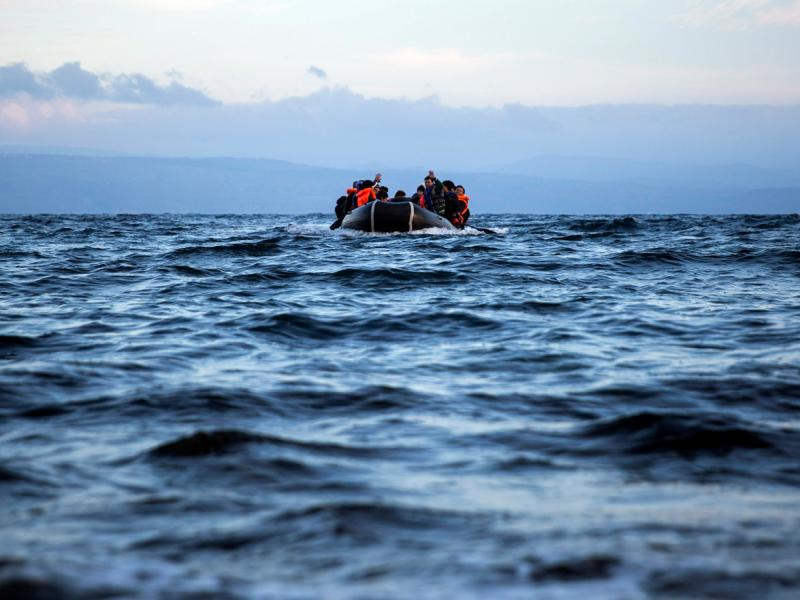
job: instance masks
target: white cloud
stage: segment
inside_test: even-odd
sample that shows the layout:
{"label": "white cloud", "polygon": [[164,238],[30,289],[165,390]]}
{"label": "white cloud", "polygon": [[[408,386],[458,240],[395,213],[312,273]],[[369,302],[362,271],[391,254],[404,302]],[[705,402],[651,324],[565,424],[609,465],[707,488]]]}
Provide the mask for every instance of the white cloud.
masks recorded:
{"label": "white cloud", "polygon": [[684,15],[681,20],[690,24],[699,25],[714,25],[728,29],[743,29],[757,25],[788,26],[800,26],[800,0],[716,0],[712,2],[705,2],[699,7]]}
{"label": "white cloud", "polygon": [[670,63],[659,64],[632,62],[622,63],[606,57],[569,57],[530,52],[484,54],[477,56],[452,49],[427,52],[413,46],[367,57],[355,67],[337,69],[337,79],[368,98],[396,98],[419,99],[435,95],[447,106],[498,106],[511,102],[533,105],[565,105],[607,103],[712,103],[727,104],[748,103],[785,104],[800,102],[800,83],[795,76],[796,70],[779,64],[717,65]]}
{"label": "white cloud", "polygon": [[148,10],[164,12],[200,12],[214,10],[220,8],[231,8],[242,9],[252,12],[271,14],[283,11],[288,6],[285,1],[249,0],[124,0],[127,4]]}
{"label": "white cloud", "polygon": [[11,101],[13,102],[4,102],[0,103],[0,128],[9,129],[27,129],[30,124],[30,119],[27,112],[21,102]]}
{"label": "white cloud", "polygon": [[11,100],[0,100],[0,130],[26,132],[39,128],[44,128],[53,123],[83,123],[87,121],[87,117],[81,106],[71,101],[59,99],[49,100],[38,100],[25,95]]}
{"label": "white cloud", "polygon": [[14,63],[0,67],[0,97],[24,94],[37,99],[48,99],[60,97],[92,101],[105,101],[140,104],[171,105],[198,105],[215,106],[220,103],[199,90],[186,86],[174,80],[165,85],[161,85],[144,75],[137,73],[107,74],[98,74],[82,69],[80,62],[68,62],[48,73],[33,72],[24,64]]}
{"label": "white cloud", "polygon": [[156,11],[173,11],[178,12],[185,11],[189,12],[210,10],[230,4],[231,0],[127,0],[127,3],[134,6]]}
{"label": "white cloud", "polygon": [[783,6],[777,6],[764,9],[758,16],[759,20],[763,23],[769,24],[793,26],[800,26],[800,0],[795,0],[788,4]]}

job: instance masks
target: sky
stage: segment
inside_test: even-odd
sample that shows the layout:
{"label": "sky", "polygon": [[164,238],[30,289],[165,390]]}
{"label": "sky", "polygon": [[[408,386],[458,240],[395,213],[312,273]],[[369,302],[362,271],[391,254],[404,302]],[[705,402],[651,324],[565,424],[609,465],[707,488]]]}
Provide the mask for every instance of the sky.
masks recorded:
{"label": "sky", "polygon": [[[195,90],[220,103],[249,103],[307,95],[325,86],[344,87],[367,97],[417,99],[434,96],[447,106],[497,107],[512,103],[528,105],[582,105],[604,103],[800,104],[800,0],[669,0],[662,2],[635,0],[336,0],[0,0],[0,66],[21,65],[38,76],[77,62],[82,70],[108,80],[139,75],[154,85]],[[46,99],[51,102],[77,99],[62,90]],[[13,91],[0,75],[0,93],[7,99]],[[125,102],[125,94],[116,93],[101,99]]]}
{"label": "sky", "polygon": [[0,145],[83,147],[146,156],[229,156],[269,158],[347,168],[375,163],[376,157],[398,168],[445,165],[455,168],[482,169],[539,156],[555,155],[710,164],[744,163],[761,167],[800,169],[800,0],[394,0],[0,0]]}

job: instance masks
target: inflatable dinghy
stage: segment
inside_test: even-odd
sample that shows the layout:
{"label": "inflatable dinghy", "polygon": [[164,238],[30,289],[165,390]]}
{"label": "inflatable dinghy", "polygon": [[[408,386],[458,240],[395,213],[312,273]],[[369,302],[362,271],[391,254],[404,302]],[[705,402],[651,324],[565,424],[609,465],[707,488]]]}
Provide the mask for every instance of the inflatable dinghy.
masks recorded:
{"label": "inflatable dinghy", "polygon": [[446,219],[432,212],[409,201],[401,202],[394,202],[372,201],[348,213],[341,222],[341,227],[343,228],[375,233],[406,232],[430,228],[455,229],[453,225]]}

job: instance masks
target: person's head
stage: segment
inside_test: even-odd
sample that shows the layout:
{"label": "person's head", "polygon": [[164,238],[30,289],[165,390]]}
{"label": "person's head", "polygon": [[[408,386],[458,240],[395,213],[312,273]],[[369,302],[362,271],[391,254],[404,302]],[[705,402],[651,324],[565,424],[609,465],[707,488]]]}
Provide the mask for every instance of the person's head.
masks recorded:
{"label": "person's head", "polygon": [[397,198],[407,197],[405,191],[401,190],[397,190],[394,197]]}
{"label": "person's head", "polygon": [[465,193],[465,189],[463,185],[456,185],[455,190],[458,195],[464,195]]}
{"label": "person's head", "polygon": [[430,176],[426,176],[424,180],[424,188],[428,188],[432,187],[434,183],[434,179]]}
{"label": "person's head", "polygon": [[425,186],[423,185],[419,185],[417,189],[417,192],[420,193],[424,192],[425,188]]}
{"label": "person's head", "polygon": [[361,185],[361,189],[366,189],[371,188],[374,186],[374,182],[370,180],[364,180]]}
{"label": "person's head", "polygon": [[450,180],[446,180],[442,182],[442,184],[443,188],[447,191],[453,191],[455,187],[455,184]]}

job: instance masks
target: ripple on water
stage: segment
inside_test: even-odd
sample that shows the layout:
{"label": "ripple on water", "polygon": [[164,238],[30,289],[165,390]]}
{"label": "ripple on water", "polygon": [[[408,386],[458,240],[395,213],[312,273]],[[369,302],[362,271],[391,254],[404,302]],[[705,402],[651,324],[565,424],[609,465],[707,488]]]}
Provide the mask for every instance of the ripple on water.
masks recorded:
{"label": "ripple on water", "polygon": [[476,224],[495,231],[378,235],[329,231],[330,216],[163,215],[73,216],[0,216],[0,503],[0,597],[185,597],[304,598],[398,598],[657,597],[795,598],[800,587],[796,563],[800,488],[798,402],[800,392],[798,216],[570,216],[476,215]]}

